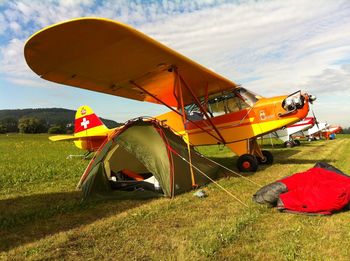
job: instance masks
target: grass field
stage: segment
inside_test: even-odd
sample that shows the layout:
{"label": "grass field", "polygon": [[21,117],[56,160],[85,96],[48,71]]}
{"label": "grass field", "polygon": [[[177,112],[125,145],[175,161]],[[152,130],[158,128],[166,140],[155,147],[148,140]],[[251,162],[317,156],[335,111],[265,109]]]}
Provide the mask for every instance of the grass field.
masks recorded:
{"label": "grass field", "polygon": [[[160,198],[150,198],[139,193],[120,193],[119,199],[94,201],[81,204],[81,195],[75,188],[81,174],[89,161],[78,159],[66,160],[67,155],[81,153],[72,143],[50,143],[45,135],[0,135],[0,259],[9,260],[37,259],[84,260],[239,260],[350,260],[350,212],[343,212],[329,216],[309,216],[280,213],[274,209],[252,203],[251,196],[260,188],[243,179],[235,177],[221,179],[218,183],[246,203],[248,207],[243,206],[215,185],[211,184],[204,188],[209,197],[201,199],[194,197],[191,192],[180,195],[174,199]],[[261,167],[258,172],[248,177],[259,184],[265,185],[287,175],[310,168],[318,161],[326,161],[350,174],[350,137],[340,135],[333,141],[302,142],[302,146],[289,149],[267,146],[272,152],[275,158],[275,164],[267,167]],[[202,148],[202,152],[233,169],[236,159],[227,149],[216,147]]]}

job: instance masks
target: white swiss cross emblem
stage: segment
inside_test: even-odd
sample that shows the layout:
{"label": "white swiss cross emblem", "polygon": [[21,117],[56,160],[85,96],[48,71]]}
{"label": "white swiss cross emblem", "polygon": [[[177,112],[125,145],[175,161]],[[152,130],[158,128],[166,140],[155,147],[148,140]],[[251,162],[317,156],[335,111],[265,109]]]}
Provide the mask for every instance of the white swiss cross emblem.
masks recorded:
{"label": "white swiss cross emblem", "polygon": [[82,126],[85,128],[83,129],[87,129],[87,127],[90,122],[91,121],[87,120],[86,119],[84,116],[82,123],[81,121],[81,126]]}

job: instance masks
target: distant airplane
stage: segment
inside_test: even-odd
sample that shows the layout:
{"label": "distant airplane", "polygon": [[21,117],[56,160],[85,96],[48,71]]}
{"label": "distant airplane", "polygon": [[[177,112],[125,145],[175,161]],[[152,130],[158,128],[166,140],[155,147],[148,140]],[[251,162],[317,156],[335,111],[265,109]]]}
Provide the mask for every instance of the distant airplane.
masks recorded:
{"label": "distant airplane", "polygon": [[329,126],[323,130],[322,134],[327,140],[330,139],[335,139],[335,134],[337,134],[341,132],[342,130],[341,126],[337,125],[332,125],[330,126]]}
{"label": "distant airplane", "polygon": [[304,136],[306,136],[308,139],[308,141],[316,140],[321,138],[322,134],[323,131],[329,126],[328,123],[322,122],[317,122],[317,124],[316,124],[306,132],[303,132]]}
{"label": "distant airplane", "polygon": [[97,150],[101,145],[109,134],[113,132],[117,128],[110,129],[106,127],[100,119],[89,106],[83,105],[77,109],[75,116],[74,133],[73,135],[59,135],[48,137],[52,141],[73,141],[76,146],[81,149],[87,151],[87,153],[83,155],[70,155],[69,157],[77,156],[81,156],[86,157],[91,153]]}
{"label": "distant airplane", "polygon": [[294,139],[293,135],[294,135],[307,130],[314,126],[316,121],[314,117],[307,117],[302,120],[294,124],[282,129],[278,130],[272,134],[284,142],[284,147],[288,147],[289,148],[294,146],[298,146],[300,145],[300,141],[298,139]]}
{"label": "distant airplane", "polygon": [[257,138],[286,126],[296,123],[308,114],[309,104],[315,100],[315,96],[297,91],[289,95],[265,98],[250,91],[182,55],[127,25],[111,20],[99,18],[79,18],[50,26],[34,34],[27,42],[24,49],[25,58],[30,68],[42,78],[54,82],[140,101],[145,101],[164,105],[171,111],[156,118],[164,124],[169,126],[177,133],[183,136],[184,140],[194,146],[224,144],[238,155],[237,168],[244,172],[257,170],[259,164],[273,164],[273,155],[268,151],[262,150],[257,142]]}

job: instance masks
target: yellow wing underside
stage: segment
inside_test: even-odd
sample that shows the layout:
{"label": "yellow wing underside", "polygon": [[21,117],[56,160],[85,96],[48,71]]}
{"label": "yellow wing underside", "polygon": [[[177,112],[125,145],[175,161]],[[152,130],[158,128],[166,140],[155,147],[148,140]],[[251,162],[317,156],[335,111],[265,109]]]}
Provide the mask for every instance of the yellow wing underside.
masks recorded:
{"label": "yellow wing underside", "polygon": [[[54,25],[44,29],[33,35],[26,43],[24,52],[26,60],[31,69],[44,79],[63,84],[137,100],[159,103],[152,95],[162,100],[170,106],[178,106],[177,92],[174,88],[178,74],[187,85],[192,87],[195,95],[199,97],[225,90],[235,88],[236,84],[174,51],[131,27],[115,21],[98,18],[80,18]],[[185,105],[192,102],[191,96],[185,91],[184,98]],[[139,89],[137,85],[142,87],[146,92]]]}

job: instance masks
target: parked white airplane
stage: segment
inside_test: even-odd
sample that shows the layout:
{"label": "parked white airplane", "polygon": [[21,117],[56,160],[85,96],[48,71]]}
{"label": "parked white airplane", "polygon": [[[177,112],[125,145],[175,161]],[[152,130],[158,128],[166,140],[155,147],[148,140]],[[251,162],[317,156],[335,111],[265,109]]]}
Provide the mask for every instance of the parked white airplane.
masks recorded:
{"label": "parked white airplane", "polygon": [[311,128],[310,128],[306,134],[307,138],[308,136],[308,141],[317,140],[315,139],[320,139],[322,136],[322,132],[326,130],[329,126],[329,124],[324,122],[319,122],[316,124]]}
{"label": "parked white airplane", "polygon": [[307,130],[313,127],[314,126],[316,126],[315,123],[316,122],[314,117],[307,117],[302,120],[286,128],[280,129],[273,133],[273,135],[284,142],[284,147],[288,147],[299,146],[301,142],[297,139],[293,139],[293,135]]}

